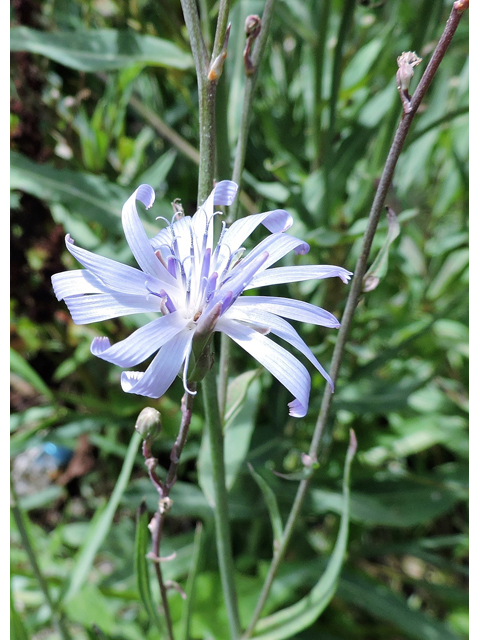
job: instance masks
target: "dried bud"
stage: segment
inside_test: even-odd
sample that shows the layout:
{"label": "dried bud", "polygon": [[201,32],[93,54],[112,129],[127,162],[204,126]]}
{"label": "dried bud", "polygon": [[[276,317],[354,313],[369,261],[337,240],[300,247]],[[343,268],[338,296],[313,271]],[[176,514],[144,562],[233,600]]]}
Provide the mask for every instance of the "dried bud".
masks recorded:
{"label": "dried bud", "polygon": [[219,54],[210,66],[208,74],[208,81],[218,81],[223,71],[223,68],[227,53],[228,42],[231,28],[231,24],[228,24],[222,49]]}
{"label": "dried bud", "polygon": [[183,218],[185,214],[184,213],[183,206],[182,206],[180,198],[176,198],[171,204],[174,212],[175,219]]}
{"label": "dried bud", "polygon": [[140,413],[137,419],[135,426],[136,431],[142,435],[143,439],[152,442],[160,433],[162,425],[161,422],[161,416],[158,410],[151,407],[145,407]]}
{"label": "dried bud", "polygon": [[397,62],[399,69],[397,73],[397,81],[399,85],[398,88],[405,91],[408,90],[410,82],[414,74],[414,67],[418,65],[422,60],[415,52],[403,52],[402,55],[397,58]]}
{"label": "dried bud", "polygon": [[245,33],[248,38],[256,38],[261,30],[261,18],[257,15],[250,15],[246,17],[245,26]]}
{"label": "dried bud", "polygon": [[417,56],[415,52],[403,52],[402,55],[397,58],[397,63],[399,68],[396,75],[397,84],[397,88],[400,94],[403,107],[404,115],[405,115],[411,112],[411,107],[410,96],[408,92],[409,85],[414,73],[414,68],[423,60]]}
{"label": "dried bud", "polygon": [[159,500],[159,513],[161,514],[168,513],[171,509],[174,501],[167,496],[165,496]]}

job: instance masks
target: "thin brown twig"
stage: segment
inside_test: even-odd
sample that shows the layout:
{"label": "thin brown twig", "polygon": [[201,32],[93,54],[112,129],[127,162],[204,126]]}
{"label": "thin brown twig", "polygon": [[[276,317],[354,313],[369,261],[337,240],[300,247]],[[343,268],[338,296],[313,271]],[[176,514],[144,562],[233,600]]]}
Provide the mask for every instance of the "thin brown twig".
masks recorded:
{"label": "thin brown twig", "polygon": [[[192,413],[194,395],[185,392],[181,404],[182,418],[178,434],[170,454],[170,465],[165,479],[161,481],[156,473],[155,468],[157,461],[152,455],[149,442],[144,440],[143,447],[143,453],[150,478],[159,495],[159,507],[152,519],[149,526],[152,537],[152,550],[148,557],[153,561],[160,592],[163,610],[167,627],[168,640],[174,640],[172,621],[168,602],[167,591],[170,586],[164,582],[162,573],[161,562],[169,560],[173,557],[161,558],[160,551],[165,519],[173,503],[169,496],[170,492],[176,481],[180,458],[187,439]],[[191,392],[196,392],[196,383],[190,383]]]}
{"label": "thin brown twig", "polygon": [[[363,280],[375,232],[383,210],[388,190],[393,178],[394,172],[408,132],[421,102],[445,54],[457,28],[463,13],[468,6],[468,0],[458,0],[453,6],[443,33],[411,99],[409,113],[405,114],[398,127],[390,149],[371,209],[360,255],[357,261],[354,274],[333,355],[330,371],[331,379],[336,382],[353,318],[362,290]],[[280,542],[276,550],[250,624],[242,640],[247,640],[251,635],[264,607],[279,566],[284,556],[305,498],[313,474],[301,481]],[[325,390],[319,415],[312,438],[309,454],[313,459],[317,459],[322,435],[329,414],[332,398],[331,388],[328,384]]]}

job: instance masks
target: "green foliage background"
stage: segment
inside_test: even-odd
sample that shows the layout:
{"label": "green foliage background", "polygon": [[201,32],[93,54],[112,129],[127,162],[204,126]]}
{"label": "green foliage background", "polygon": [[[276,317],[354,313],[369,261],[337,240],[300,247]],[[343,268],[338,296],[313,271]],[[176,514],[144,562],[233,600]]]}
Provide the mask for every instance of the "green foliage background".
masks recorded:
{"label": "green foliage background", "polygon": [[[158,192],[155,207],[141,217],[152,236],[158,226],[155,216],[171,216],[171,201],[179,196],[187,214],[195,212],[197,181],[196,151],[198,132],[196,76],[178,0],[19,0],[12,5],[11,183],[12,229],[12,465],[47,442],[87,451],[79,475],[65,486],[31,463],[37,479],[19,501],[39,566],[54,601],[59,601],[72,638],[153,639],[162,636],[143,607],[134,572],[135,514],[143,496],[151,513],[157,501],[132,437],[134,420],[147,401],[120,392],[119,369],[91,356],[88,346],[95,335],[124,339],[144,319],[135,317],[76,327],[50,287],[51,274],[78,266],[64,248],[64,235],[69,232],[80,246],[127,263],[132,261],[119,223],[122,204],[140,183],[149,182]],[[389,247],[388,264],[376,289],[362,296],[346,352],[317,471],[298,528],[268,602],[268,612],[290,604],[304,596],[320,577],[334,544],[341,510],[341,475],[350,427],[355,430],[360,447],[352,469],[351,525],[348,552],[335,597],[321,618],[297,638],[450,640],[467,637],[467,392],[468,22],[464,18],[410,132],[387,201],[400,221],[400,234]],[[412,49],[425,59],[416,72],[415,84],[444,27],[451,5],[440,0],[389,0],[385,2],[354,2],[350,0],[278,0],[257,89],[247,153],[242,214],[286,207],[296,220],[292,232],[310,242],[311,250],[301,263],[342,265],[353,270],[373,196],[401,110],[395,83],[396,57]],[[273,489],[282,519],[288,514],[320,404],[325,381],[313,372],[310,411],[303,421],[287,417],[288,393],[242,351],[234,350],[231,420],[227,442],[227,470],[241,618],[248,623],[272,554],[273,533],[265,500],[246,463]],[[215,554],[208,470],[202,450],[203,410],[198,396],[190,436],[184,453],[162,554],[177,553],[176,559],[165,564],[165,575],[186,588],[190,566],[198,558],[190,637],[223,639],[228,635]],[[264,11],[261,0],[236,0],[231,9],[232,28],[225,70],[218,88],[218,178],[230,178],[241,113],[245,16]],[[15,522],[12,526],[12,627],[17,638],[60,637]],[[308,300],[341,316],[348,289],[340,283],[327,281],[272,287],[270,293]],[[165,468],[179,421],[182,386],[179,380],[158,404],[163,418],[163,436],[155,445],[161,468]],[[304,325],[298,329],[327,369],[335,338],[334,331]],[[182,598],[174,591],[170,599],[176,631],[182,630]],[[371,263],[387,238],[386,218],[377,231]],[[206,0],[205,33],[211,33],[217,8]],[[201,541],[194,531],[198,519],[204,523]]]}

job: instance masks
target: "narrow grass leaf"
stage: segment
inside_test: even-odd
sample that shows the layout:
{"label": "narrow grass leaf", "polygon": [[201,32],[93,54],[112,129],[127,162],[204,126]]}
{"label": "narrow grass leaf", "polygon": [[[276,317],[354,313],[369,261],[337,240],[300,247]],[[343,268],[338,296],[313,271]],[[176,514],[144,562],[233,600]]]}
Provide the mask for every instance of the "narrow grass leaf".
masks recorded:
{"label": "narrow grass leaf", "polygon": [[251,474],[262,492],[269,514],[274,536],[274,545],[279,545],[283,531],[283,525],[276,497],[274,492],[261,475],[254,470],[250,463],[248,467]]}
{"label": "narrow grass leaf", "polygon": [[10,349],[10,367],[11,371],[34,388],[38,392],[49,400],[53,400],[54,397],[51,391],[39,375],[33,368],[19,353],[12,349]]}
{"label": "narrow grass leaf", "polygon": [[258,640],[282,640],[294,637],[303,630],[314,623],[327,606],[335,593],[347,546],[349,522],[349,508],[350,504],[349,489],[350,468],[356,449],[356,441],[353,431],[351,431],[351,439],[344,467],[343,492],[343,506],[340,527],[334,550],[324,573],[309,594],[293,605],[275,613],[259,621],[255,628],[257,633],[253,636]]}
{"label": "narrow grass leaf", "polygon": [[135,543],[135,570],[138,590],[142,601],[151,623],[157,627],[163,634],[162,626],[160,622],[159,616],[152,598],[148,563],[146,557],[149,537],[148,524],[148,513],[145,506],[145,502],[143,500],[138,510],[137,519]]}
{"label": "narrow grass leaf", "polygon": [[74,32],[45,32],[21,26],[12,28],[10,34],[10,46],[12,51],[26,51],[43,55],[65,66],[79,71],[96,72],[123,68],[141,63],[148,65],[187,69],[193,65],[192,57],[171,42],[157,37],[141,35],[134,32],[110,29],[85,30]]}
{"label": "narrow grass leaf", "polygon": [[105,508],[101,507],[101,511],[97,513],[92,525],[91,533],[77,556],[73,570],[68,590],[65,596],[65,600],[68,600],[74,596],[85,582],[93,564],[95,557],[101,545],[104,541],[110,529],[117,508],[129,481],[135,459],[141,440],[141,435],[136,432],[132,436],[123,466],[111,496]]}

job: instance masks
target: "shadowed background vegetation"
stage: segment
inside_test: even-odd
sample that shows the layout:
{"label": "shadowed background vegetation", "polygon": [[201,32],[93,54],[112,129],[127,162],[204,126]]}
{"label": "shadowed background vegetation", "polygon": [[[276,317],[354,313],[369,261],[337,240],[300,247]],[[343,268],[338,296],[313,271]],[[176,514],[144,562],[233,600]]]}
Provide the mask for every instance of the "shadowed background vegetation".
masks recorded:
{"label": "shadowed background vegetation", "polygon": [[[12,474],[23,524],[12,520],[12,621],[16,638],[59,638],[54,619],[60,615],[72,638],[151,639],[161,637],[144,608],[135,575],[135,518],[143,497],[151,514],[158,500],[131,435],[138,412],[153,401],[120,391],[120,369],[90,355],[90,342],[100,334],[118,342],[146,320],[141,315],[84,326],[74,326],[64,304],[55,300],[49,279],[54,273],[79,266],[63,247],[66,232],[83,248],[133,265],[121,226],[121,206],[139,184],[147,181],[157,191],[156,205],[141,216],[150,236],[172,215],[171,201],[179,197],[187,215],[196,210],[198,129],[197,84],[181,8],[178,0],[13,0],[12,7],[11,147],[12,268],[11,335]],[[398,228],[381,221],[373,246],[371,264],[382,249],[377,288],[362,295],[343,362],[316,473],[297,530],[268,602],[268,612],[297,601],[318,581],[335,542],[342,505],[341,478],[350,427],[357,433],[358,453],[353,464],[350,540],[336,595],[317,623],[297,636],[301,640],[384,639],[453,640],[467,637],[467,601],[468,115],[468,23],[465,16],[410,131],[386,204],[397,214]],[[242,215],[285,207],[296,220],[291,232],[312,246],[302,264],[337,264],[353,270],[375,190],[402,109],[395,82],[397,55],[412,49],[425,60],[416,70],[415,85],[444,27],[451,5],[440,0],[278,0],[257,86],[243,181]],[[227,475],[241,618],[248,623],[272,554],[272,526],[264,496],[249,471],[248,464],[270,485],[285,520],[303,469],[301,453],[307,451],[326,382],[313,370],[309,414],[302,420],[288,418],[289,393],[241,350],[234,348],[226,447]],[[203,411],[199,393],[164,536],[162,556],[177,551],[176,559],[164,565],[165,577],[185,587],[194,558],[198,558],[190,638],[228,638],[208,495],[210,472],[202,443]],[[245,16],[263,13],[261,0],[232,1],[228,55],[217,93],[218,180],[231,177],[243,97]],[[341,318],[348,287],[334,280],[269,287],[268,294],[294,297],[322,306]],[[177,380],[164,398],[154,404],[162,413],[163,431],[154,448],[161,467],[167,468],[180,417],[181,380]],[[334,331],[300,324],[297,328],[327,370],[336,336]],[[182,598],[174,590],[169,597],[176,631],[182,629]],[[205,36],[213,38],[215,3],[203,0]],[[30,536],[37,567],[23,544],[22,525]],[[204,523],[201,541],[195,531],[198,520]],[[53,615],[46,592],[58,606]],[[153,598],[160,600],[152,580]]]}

